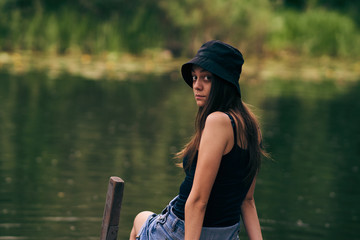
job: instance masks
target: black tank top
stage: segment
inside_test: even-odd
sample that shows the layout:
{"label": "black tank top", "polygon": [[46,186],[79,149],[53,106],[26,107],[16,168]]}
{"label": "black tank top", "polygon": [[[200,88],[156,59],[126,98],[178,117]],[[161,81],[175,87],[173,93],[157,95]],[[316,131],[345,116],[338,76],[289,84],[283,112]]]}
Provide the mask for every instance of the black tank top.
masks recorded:
{"label": "black tank top", "polygon": [[[241,213],[241,205],[249,189],[250,185],[243,182],[247,174],[246,169],[249,159],[249,151],[241,148],[237,145],[236,128],[233,117],[229,114],[227,114],[231,120],[234,136],[234,145],[230,152],[224,155],[223,155],[215,181],[211,191],[206,210],[203,225],[205,227],[224,227],[233,225],[239,222]],[[191,167],[185,169],[186,176],[180,187],[178,199],[173,207],[173,211],[177,217],[184,220],[184,207],[191,190],[195,173],[198,153],[193,161]],[[184,157],[183,162],[183,166],[187,166],[188,157]]]}

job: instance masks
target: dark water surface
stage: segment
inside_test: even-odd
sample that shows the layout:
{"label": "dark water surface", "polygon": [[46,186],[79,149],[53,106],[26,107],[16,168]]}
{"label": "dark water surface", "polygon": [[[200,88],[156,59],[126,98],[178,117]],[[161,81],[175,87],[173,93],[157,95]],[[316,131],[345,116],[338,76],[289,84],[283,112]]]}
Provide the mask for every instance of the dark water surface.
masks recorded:
{"label": "dark water surface", "polygon": [[[66,75],[50,80],[46,74],[37,72],[21,76],[13,76],[1,71],[0,76],[0,239],[30,239],[34,240],[57,239],[61,240],[99,239],[107,185],[110,176],[119,176],[126,182],[120,222],[119,239],[127,239],[135,214],[144,209],[159,212],[176,195],[183,176],[182,170],[174,165],[173,156],[191,136],[196,109],[190,89],[177,77],[139,76],[134,80],[120,82],[108,81],[93,81]],[[261,119],[264,141],[272,155],[273,161],[265,160],[259,176],[255,196],[264,239],[360,239],[358,228],[360,224],[360,159],[360,82],[342,84],[329,81],[309,82],[290,79],[286,81],[275,80],[259,83],[242,83],[244,101],[256,106],[255,111]],[[242,240],[247,238],[244,229],[241,233]]]}

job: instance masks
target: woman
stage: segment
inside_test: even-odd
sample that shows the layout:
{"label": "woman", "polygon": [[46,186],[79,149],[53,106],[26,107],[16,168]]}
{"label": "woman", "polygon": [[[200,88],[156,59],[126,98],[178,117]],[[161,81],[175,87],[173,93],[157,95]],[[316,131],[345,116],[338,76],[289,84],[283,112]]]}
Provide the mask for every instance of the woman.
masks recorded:
{"label": "woman", "polygon": [[218,40],[205,43],[199,50],[195,57],[181,68],[183,78],[188,85],[192,87],[196,103],[199,108],[195,123],[196,129],[195,135],[179,154],[183,161],[186,176],[180,187],[179,195],[172,200],[162,213],[158,215],[148,211],[139,213],[136,217],[130,236],[130,240],[139,239],[184,239],[188,240],[201,239],[238,239],[238,233],[240,229],[240,216],[242,217],[249,239],[262,239],[261,231],[253,196],[255,187],[256,178],[260,165],[261,155],[266,155],[261,146],[261,136],[258,123],[255,117],[241,100],[240,87],[238,83],[244,62],[243,57],[239,50]]}

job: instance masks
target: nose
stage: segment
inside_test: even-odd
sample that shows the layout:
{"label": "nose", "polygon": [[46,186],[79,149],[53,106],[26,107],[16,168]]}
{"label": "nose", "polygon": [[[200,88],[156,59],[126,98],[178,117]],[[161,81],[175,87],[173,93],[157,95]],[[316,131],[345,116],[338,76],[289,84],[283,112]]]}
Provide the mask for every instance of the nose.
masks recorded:
{"label": "nose", "polygon": [[196,90],[201,90],[203,86],[202,85],[201,81],[199,79],[193,82],[193,88]]}

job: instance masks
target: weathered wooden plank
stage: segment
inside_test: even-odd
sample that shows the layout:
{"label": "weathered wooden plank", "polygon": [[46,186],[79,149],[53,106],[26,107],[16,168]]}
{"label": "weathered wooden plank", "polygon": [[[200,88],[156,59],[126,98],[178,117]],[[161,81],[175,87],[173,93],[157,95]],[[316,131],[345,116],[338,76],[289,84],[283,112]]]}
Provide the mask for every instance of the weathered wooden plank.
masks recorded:
{"label": "weathered wooden plank", "polygon": [[118,177],[112,176],[109,181],[108,188],[105,205],[102,224],[102,228],[100,240],[116,240],[117,238],[121,206],[122,202],[124,186],[124,181]]}

